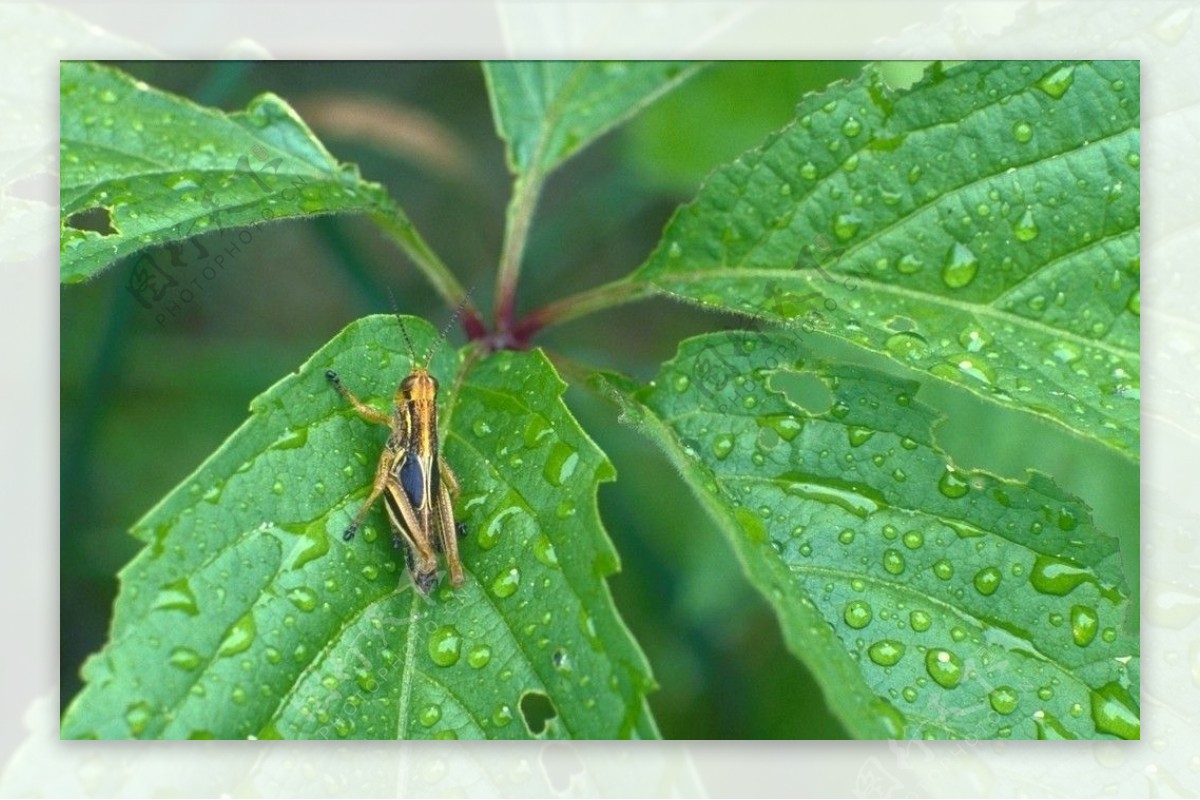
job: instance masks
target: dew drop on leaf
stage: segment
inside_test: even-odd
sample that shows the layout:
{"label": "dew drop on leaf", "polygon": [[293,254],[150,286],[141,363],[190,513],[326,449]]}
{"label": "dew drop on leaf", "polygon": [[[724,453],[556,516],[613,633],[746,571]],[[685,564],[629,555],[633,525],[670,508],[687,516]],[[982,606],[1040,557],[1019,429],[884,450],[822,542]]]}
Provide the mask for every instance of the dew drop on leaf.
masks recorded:
{"label": "dew drop on leaf", "polygon": [[1011,714],[1016,708],[1018,704],[1018,696],[1016,691],[1010,686],[998,686],[989,693],[989,702],[992,708],[998,713],[1006,715]]}
{"label": "dew drop on leaf", "polygon": [[861,629],[867,626],[871,621],[873,614],[871,607],[866,601],[856,600],[847,604],[844,610],[843,618],[848,626],[857,629]]}
{"label": "dew drop on leaf", "polygon": [[1098,631],[1099,621],[1097,613],[1092,607],[1083,605],[1073,605],[1070,614],[1073,642],[1080,647],[1088,646],[1094,639]]}
{"label": "dew drop on leaf", "polygon": [[493,581],[491,585],[492,593],[499,598],[506,598],[511,596],[516,593],[520,585],[521,576],[518,568],[514,566],[500,573]]}
{"label": "dew drop on leaf", "polygon": [[868,655],[875,664],[886,667],[892,666],[899,662],[905,652],[906,648],[904,644],[898,641],[889,639],[883,639],[872,644],[868,649]]}
{"label": "dew drop on leaf", "polygon": [[450,667],[458,662],[461,654],[462,638],[457,629],[451,625],[438,627],[430,636],[428,642],[428,652],[433,663],[441,667]]}
{"label": "dew drop on leaf", "polygon": [[1000,571],[994,567],[987,567],[982,569],[974,576],[973,583],[976,590],[981,594],[985,596],[989,596],[994,593],[1001,583],[1002,577]]}
{"label": "dew drop on leaf", "polygon": [[1029,242],[1037,238],[1039,234],[1039,229],[1030,209],[1026,209],[1023,215],[1014,225],[1012,229],[1013,234],[1016,239],[1021,242]]}
{"label": "dew drop on leaf", "polygon": [[930,649],[926,655],[925,663],[927,673],[936,683],[944,688],[951,689],[959,685],[963,677],[963,665],[960,658],[952,652],[942,649]]}
{"label": "dew drop on leaf", "polygon": [[953,289],[964,288],[974,280],[978,271],[979,264],[975,254],[965,245],[956,241],[948,251],[943,264],[942,279],[946,286]]}

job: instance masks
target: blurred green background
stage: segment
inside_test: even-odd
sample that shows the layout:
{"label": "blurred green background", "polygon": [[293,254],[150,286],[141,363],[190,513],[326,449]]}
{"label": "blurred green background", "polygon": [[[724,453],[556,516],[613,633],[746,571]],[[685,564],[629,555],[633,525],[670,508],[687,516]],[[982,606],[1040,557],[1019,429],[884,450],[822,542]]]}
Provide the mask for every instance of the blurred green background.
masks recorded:
{"label": "blurred green background", "polygon": [[[198,240],[211,253],[226,252],[226,269],[194,286],[190,303],[173,293],[152,309],[143,308],[127,289],[130,264],[118,264],[94,281],[61,289],[61,696],[64,706],[78,690],[80,663],[106,639],[118,572],[140,547],[127,531],[156,501],[183,479],[245,419],[250,399],[288,373],[354,318],[390,310],[389,287],[402,312],[424,315],[440,326],[450,315],[411,265],[364,220],[346,217],[281,223],[254,229],[248,245],[227,231]],[[784,649],[774,616],[742,577],[729,547],[664,457],[635,431],[617,423],[615,408],[583,389],[571,388],[566,401],[618,469],[618,481],[600,488],[600,510],[624,563],[611,585],[621,613],[650,660],[661,688],[650,699],[661,730],[667,738],[842,738],[846,732],[830,715],[807,670]],[[365,177],[383,183],[483,308],[488,308],[510,186],[501,142],[496,138],[481,68],[474,62],[134,62],[115,65],[155,86],[232,112],[265,90],[291,102],[339,160],[358,163]],[[710,67],[572,161],[550,179],[534,222],[519,293],[519,309],[524,310],[629,273],[649,254],[674,207],[690,198],[706,174],[790,120],[799,96],[860,72],[859,62],[720,62]],[[1093,506],[1101,527],[1120,536],[1133,579],[1137,578],[1138,467],[1029,417],[986,405],[957,389],[925,387],[919,396],[948,414],[938,439],[960,464],[1020,479],[1028,467],[1046,471]],[[579,361],[649,379],[681,338],[707,330],[753,323],[655,300],[591,316],[545,333],[538,343]],[[903,371],[825,337],[811,343],[830,355]],[[913,66],[890,65],[894,81],[912,80]]]}

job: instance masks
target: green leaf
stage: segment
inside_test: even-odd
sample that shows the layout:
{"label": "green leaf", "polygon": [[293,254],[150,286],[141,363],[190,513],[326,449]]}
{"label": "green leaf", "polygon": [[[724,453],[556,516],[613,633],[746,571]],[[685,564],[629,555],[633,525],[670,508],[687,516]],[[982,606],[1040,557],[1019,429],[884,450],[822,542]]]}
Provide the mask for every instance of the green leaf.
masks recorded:
{"label": "green leaf", "polygon": [[611,128],[634,114],[695,72],[699,65],[686,62],[588,62],[548,61],[526,62],[485,62],[484,69],[498,131],[508,144],[508,162],[513,171],[520,174],[535,172],[546,174]]}
{"label": "green leaf", "polygon": [[[615,610],[604,578],[618,570],[617,556],[601,526],[596,507],[597,484],[615,476],[610,464],[561,403],[563,385],[540,352],[504,352],[478,361],[441,347],[429,367],[441,384],[443,453],[463,485],[456,514],[470,529],[461,546],[467,583],[453,590],[446,581],[428,598],[416,594],[392,539],[381,503],[350,544],[340,537],[367,494],[388,431],[359,419],[329,386],[323,372],[332,367],[365,401],[385,409],[412,362],[395,318],[379,316],[353,323],[293,374],[253,401],[251,418],[185,482],[157,505],[133,530],[148,546],[123,570],[110,641],[83,669],[87,685],[65,713],[62,736],[113,738],[428,738],[432,737],[561,738],[657,736],[644,696],[653,686],[646,662]],[[436,330],[412,318],[407,325],[417,353],[436,345]]]}
{"label": "green leaf", "polygon": [[[751,582],[774,607],[789,649],[809,666],[835,712],[858,737],[1073,738],[1138,737],[1138,641],[1116,539],[1096,530],[1086,506],[1037,473],[1023,484],[956,468],[933,441],[934,412],[913,399],[917,384],[858,367],[803,363],[807,354],[792,335],[744,333],[711,334],[686,341],[648,387],[607,378],[631,420],[664,449],[731,542]],[[776,389],[800,370],[821,381],[833,397],[827,412],[810,413]]]}
{"label": "green leaf", "polygon": [[634,276],[671,295],[718,309],[735,311],[834,335],[991,400],[1037,414],[1136,459],[1139,440],[1139,200],[1139,76],[1137,62],[1054,63],[970,63],[930,74],[908,92],[891,92],[871,70],[860,79],[802,99],[796,121],[709,178],[693,202],[676,212],[655,252]]}
{"label": "green leaf", "polygon": [[[362,180],[355,166],[337,162],[283,99],[268,93],[253,100],[244,112],[228,114],[152,88],[111,67],[85,62],[63,62],[61,69],[61,150],[60,215],[61,281],[71,283],[85,280],[115,260],[145,248],[224,228],[317,214],[356,211],[393,211],[383,188]],[[147,286],[164,279],[166,264],[145,263],[135,273]]]}

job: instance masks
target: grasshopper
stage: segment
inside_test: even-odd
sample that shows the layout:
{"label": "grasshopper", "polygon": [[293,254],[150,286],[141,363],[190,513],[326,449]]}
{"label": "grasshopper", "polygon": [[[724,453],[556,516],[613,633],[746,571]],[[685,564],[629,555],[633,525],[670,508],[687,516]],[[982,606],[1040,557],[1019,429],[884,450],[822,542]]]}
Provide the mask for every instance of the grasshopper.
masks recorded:
{"label": "grasshopper", "polygon": [[[379,461],[370,493],[359,512],[343,534],[344,541],[352,540],[371,507],[383,495],[393,534],[393,546],[404,549],[409,571],[417,588],[427,595],[437,583],[437,552],[445,553],[452,586],[460,586],[464,581],[463,567],[458,553],[457,538],[465,535],[465,524],[455,522],[452,503],[459,493],[459,483],[454,473],[439,453],[437,405],[438,381],[427,371],[433,348],[419,367],[414,357],[412,371],[401,381],[395,393],[391,417],[362,402],[343,382],[332,368],[324,373],[333,387],[365,421],[390,427],[391,432]],[[401,319],[401,328],[412,358],[414,348]]]}

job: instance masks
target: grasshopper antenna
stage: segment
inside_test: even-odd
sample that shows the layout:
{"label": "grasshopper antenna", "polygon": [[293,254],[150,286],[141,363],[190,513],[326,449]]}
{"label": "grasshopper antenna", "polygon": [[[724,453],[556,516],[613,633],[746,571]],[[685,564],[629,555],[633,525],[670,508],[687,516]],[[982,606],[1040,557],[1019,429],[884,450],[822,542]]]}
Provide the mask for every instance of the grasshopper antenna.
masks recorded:
{"label": "grasshopper antenna", "polygon": [[391,287],[389,285],[387,289],[393,312],[398,322],[407,346],[410,357],[414,367],[416,366],[415,354],[415,350],[397,306]]}
{"label": "grasshopper antenna", "polygon": [[430,347],[425,356],[425,362],[427,366],[434,354],[447,337],[449,331],[454,324],[461,316],[464,308],[469,300],[474,287],[472,286],[466,290],[462,299],[446,323],[441,330],[438,338]]}

